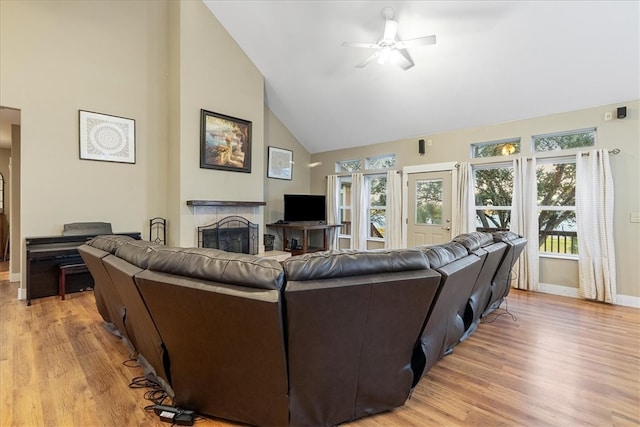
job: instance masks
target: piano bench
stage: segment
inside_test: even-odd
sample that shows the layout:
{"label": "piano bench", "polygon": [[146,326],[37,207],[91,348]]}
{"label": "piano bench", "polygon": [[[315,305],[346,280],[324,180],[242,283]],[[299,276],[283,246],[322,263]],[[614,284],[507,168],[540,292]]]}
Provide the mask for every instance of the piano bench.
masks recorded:
{"label": "piano bench", "polygon": [[65,299],[65,291],[66,279],[67,275],[79,274],[88,272],[87,264],[81,263],[75,264],[68,264],[59,266],[59,296],[61,297],[61,301]]}

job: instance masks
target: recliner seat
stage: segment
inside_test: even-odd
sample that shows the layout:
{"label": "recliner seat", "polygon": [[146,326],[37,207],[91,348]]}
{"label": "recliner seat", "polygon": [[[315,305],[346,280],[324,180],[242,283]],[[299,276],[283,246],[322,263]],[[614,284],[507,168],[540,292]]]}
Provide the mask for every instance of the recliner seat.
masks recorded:
{"label": "recliner seat", "polygon": [[440,284],[436,299],[425,321],[419,342],[416,345],[412,362],[412,366],[415,374],[414,385],[441,357],[450,352],[459,341],[465,331],[463,318],[471,292],[482,266],[481,259],[468,253],[464,246],[454,242],[430,246],[421,246],[417,248],[425,253],[429,260],[430,266],[442,275]]}

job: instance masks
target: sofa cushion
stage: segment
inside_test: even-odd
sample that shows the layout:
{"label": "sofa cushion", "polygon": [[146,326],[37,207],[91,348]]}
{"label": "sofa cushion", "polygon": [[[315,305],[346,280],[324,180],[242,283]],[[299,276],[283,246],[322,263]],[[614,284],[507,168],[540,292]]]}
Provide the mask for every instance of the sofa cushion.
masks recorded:
{"label": "sofa cushion", "polygon": [[471,232],[473,233],[462,234],[456,237],[451,241],[459,243],[467,249],[469,253],[471,253],[486,245],[493,243],[494,241],[493,237],[491,233],[479,232]]}
{"label": "sofa cushion", "polygon": [[405,271],[428,269],[429,263],[425,256],[419,251],[411,249],[400,249],[396,250],[372,250],[368,251],[348,250],[318,252],[296,256],[287,259],[281,262],[288,281],[296,281],[315,280]]}
{"label": "sofa cushion", "polygon": [[119,235],[101,235],[95,237],[86,243],[91,246],[113,254],[116,252],[117,248],[126,242],[132,241],[136,240],[129,236]]}
{"label": "sofa cushion", "polygon": [[493,237],[495,241],[509,242],[513,242],[519,239],[523,239],[523,236],[521,236],[516,233],[509,231],[498,231],[500,232],[495,232],[493,233]]}
{"label": "sofa cushion", "polygon": [[163,247],[150,254],[147,268],[150,270],[240,286],[244,287],[281,290],[284,280],[284,275],[282,267],[275,259],[261,258],[251,255],[227,252],[215,249],[203,248],[167,248]]}
{"label": "sofa cushion", "polygon": [[425,253],[429,261],[431,268],[436,269],[444,266],[464,257],[469,255],[467,249],[459,243],[453,242],[450,242],[441,244],[429,246],[420,246],[415,248]]}
{"label": "sofa cushion", "polygon": [[148,260],[151,254],[158,248],[163,246],[153,242],[140,240],[133,240],[131,241],[125,242],[116,249],[115,254],[118,257],[126,261],[143,269],[146,269],[148,265]]}

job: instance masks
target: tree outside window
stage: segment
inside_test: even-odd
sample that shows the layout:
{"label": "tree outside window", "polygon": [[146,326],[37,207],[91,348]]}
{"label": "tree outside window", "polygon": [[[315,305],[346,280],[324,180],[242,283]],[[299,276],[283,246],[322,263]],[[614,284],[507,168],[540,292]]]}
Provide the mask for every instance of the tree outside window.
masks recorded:
{"label": "tree outside window", "polygon": [[510,225],[513,188],[513,167],[505,165],[497,165],[488,167],[476,168],[474,172],[475,190],[476,218],[476,226],[479,231],[491,232],[508,230]]}
{"label": "tree outside window", "polygon": [[426,179],[422,180],[416,180],[415,185],[416,204],[415,209],[416,216],[415,220],[415,224],[442,224],[443,187],[443,183],[442,179]]}
{"label": "tree outside window", "polygon": [[369,222],[368,233],[368,237],[372,239],[383,239],[385,235],[386,227],[387,188],[387,179],[385,175],[372,175],[367,178]]}
{"label": "tree outside window", "polygon": [[[576,170],[573,155],[553,158],[539,159],[536,173],[537,183],[537,194],[539,241],[540,253],[574,255],[578,253],[577,240],[578,240],[575,208]],[[474,172],[477,227],[479,231],[509,230],[513,187],[513,169],[507,164],[495,164],[489,166],[475,167]],[[579,130],[535,136],[531,139],[534,151],[541,152],[589,147],[595,145],[596,129]],[[481,154],[477,157],[486,157],[493,153],[497,155],[504,141],[499,141],[494,144],[486,143],[479,147]]]}

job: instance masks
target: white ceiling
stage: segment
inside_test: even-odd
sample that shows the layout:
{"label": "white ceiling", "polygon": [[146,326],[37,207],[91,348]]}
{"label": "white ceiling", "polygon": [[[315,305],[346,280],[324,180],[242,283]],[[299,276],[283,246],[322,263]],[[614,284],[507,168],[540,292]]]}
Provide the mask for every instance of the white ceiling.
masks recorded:
{"label": "white ceiling", "polygon": [[[628,1],[284,1],[254,0],[217,1],[205,0],[206,4],[265,77],[266,104],[311,153],[415,137],[446,131],[521,119],[607,104],[613,104],[640,98],[640,1]],[[438,44],[409,49],[416,66],[406,71],[392,65],[380,65],[374,62],[362,69],[354,67],[370,54],[369,50],[341,47],[343,41],[376,43],[385,27],[381,11],[386,6],[394,8],[399,25],[398,37],[404,39],[436,34]],[[0,148],[10,147],[10,124],[20,122],[19,111],[0,108]]]}
{"label": "white ceiling", "polygon": [[[534,117],[606,104],[613,104],[640,98],[640,1],[254,1],[204,1],[265,77],[266,104],[303,145],[312,153],[414,137],[441,132]],[[416,66],[406,71],[392,65],[380,65],[374,62],[362,69],[354,67],[371,53],[367,50],[341,47],[343,41],[377,43],[385,27],[381,9],[388,6],[394,8],[399,25],[398,37],[404,39],[436,34],[438,44],[409,49]]]}

